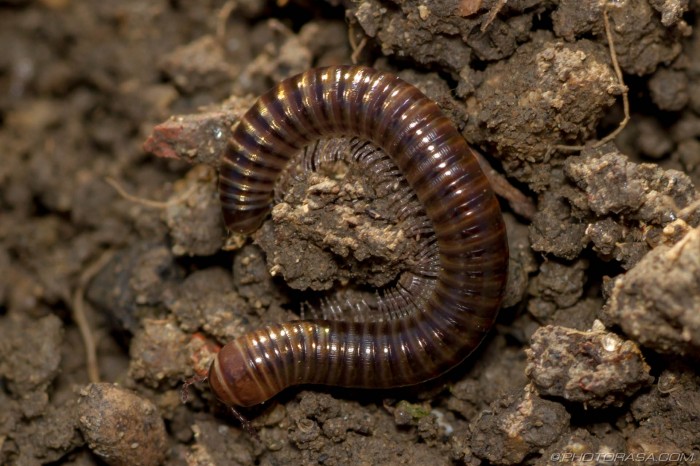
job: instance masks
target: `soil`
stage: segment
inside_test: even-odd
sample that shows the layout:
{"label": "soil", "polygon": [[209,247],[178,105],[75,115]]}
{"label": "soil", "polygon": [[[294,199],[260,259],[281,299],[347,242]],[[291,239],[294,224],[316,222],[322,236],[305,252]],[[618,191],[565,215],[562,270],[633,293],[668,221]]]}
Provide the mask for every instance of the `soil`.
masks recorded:
{"label": "soil", "polygon": [[[700,32],[700,7],[685,0],[631,0],[612,2],[565,0],[407,0],[149,1],[0,0],[0,235],[0,464],[220,465],[349,464],[467,465],[546,464],[700,464]],[[511,254],[507,297],[494,330],[469,360],[440,378],[415,388],[381,391],[294,386],[263,405],[244,411],[256,433],[242,429],[239,421],[213,399],[205,383],[190,385],[186,404],[180,398],[184,380],[204,373],[220,345],[264,324],[317,315],[340,288],[343,299],[368,295],[396,281],[424,248],[397,219],[382,178],[341,161],[286,177],[271,217],[252,238],[229,237],[221,220],[215,174],[230,128],[258,95],[280,80],[311,67],[354,61],[398,74],[436,100],[474,148],[484,154],[506,218]],[[623,95],[630,97],[631,121],[614,140],[598,144],[624,117]],[[612,40],[624,82],[618,81],[608,41]],[[422,210],[414,198],[409,205],[419,218]]]}

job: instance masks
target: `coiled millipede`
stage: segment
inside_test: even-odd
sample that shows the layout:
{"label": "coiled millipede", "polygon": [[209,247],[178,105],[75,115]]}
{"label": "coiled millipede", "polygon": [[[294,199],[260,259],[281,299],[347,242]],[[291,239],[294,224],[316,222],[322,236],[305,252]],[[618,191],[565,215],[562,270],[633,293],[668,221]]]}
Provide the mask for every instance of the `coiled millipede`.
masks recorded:
{"label": "coiled millipede", "polygon": [[[498,202],[468,145],[435,103],[413,86],[391,74],[360,66],[335,66],[310,70],[285,80],[261,97],[236,125],[221,163],[219,186],[224,219],[230,231],[247,234],[256,230],[270,211],[275,185],[291,158],[317,140],[348,135],[370,143],[388,154],[418,199],[432,227],[436,254],[434,278],[409,274],[400,285],[405,300],[392,300],[390,312],[385,310],[377,318],[357,321],[340,315],[275,324],[248,333],[223,346],[208,371],[210,386],[216,397],[229,406],[253,406],[269,399],[287,387],[299,384],[319,384],[349,387],[386,388],[413,385],[436,377],[464,360],[478,345],[493,324],[504,293],[508,259],[506,232]],[[420,305],[401,310],[401,304],[410,301]]]}

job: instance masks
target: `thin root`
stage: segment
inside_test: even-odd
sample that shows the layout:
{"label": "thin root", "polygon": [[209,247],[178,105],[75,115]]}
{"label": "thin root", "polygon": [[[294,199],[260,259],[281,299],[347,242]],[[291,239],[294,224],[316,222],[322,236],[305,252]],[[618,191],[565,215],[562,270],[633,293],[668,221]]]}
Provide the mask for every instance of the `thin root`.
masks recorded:
{"label": "thin root", "polygon": [[106,177],[105,181],[116,190],[119,195],[125,199],[144,206],[159,209],[164,209],[185,201],[193,193],[197,186],[195,183],[192,186],[179,196],[164,202],[162,201],[156,201],[135,196],[128,193],[118,182],[118,181],[110,177]]}
{"label": "thin root", "polygon": [[687,221],[696,211],[700,210],[700,198],[682,209],[678,212],[677,216],[685,221]]}
{"label": "thin root", "polygon": [[482,33],[486,32],[486,31],[495,19],[499,11],[504,7],[508,0],[499,0],[490,10],[486,19],[482,24],[480,29]]}
{"label": "thin root", "polygon": [[217,40],[221,44],[225,44],[225,36],[227,23],[230,16],[237,4],[235,0],[228,0],[222,7],[217,14],[216,35]]}
{"label": "thin root", "polygon": [[[622,72],[618,60],[612,35],[608,13],[608,3],[603,10],[603,15],[606,37],[608,42],[611,59],[612,64],[619,84],[622,89],[622,95],[624,118],[619,124],[617,128],[603,138],[592,145],[593,148],[598,148],[615,138],[626,126],[630,119],[630,113],[628,89],[624,82]],[[579,151],[585,148],[581,145],[556,145],[554,149],[565,151]]]}
{"label": "thin root", "polygon": [[363,35],[363,37],[358,44],[354,33],[354,29],[351,24],[348,30],[348,38],[352,51],[351,58],[352,64],[357,64],[359,60],[359,56],[362,51],[367,43],[367,37]]}
{"label": "thin root", "polygon": [[531,200],[515,187],[502,175],[492,168],[488,161],[484,158],[482,154],[476,150],[472,149],[481,168],[497,195],[507,200],[514,212],[529,220],[534,217],[536,210],[535,206]]}
{"label": "thin root", "polygon": [[88,379],[93,383],[98,383],[100,380],[95,341],[94,334],[86,316],[84,295],[87,285],[94,276],[107,264],[114,254],[114,250],[107,250],[95,261],[88,266],[81,275],[79,279],[78,286],[73,293],[72,302],[72,316],[78,327],[85,350]]}

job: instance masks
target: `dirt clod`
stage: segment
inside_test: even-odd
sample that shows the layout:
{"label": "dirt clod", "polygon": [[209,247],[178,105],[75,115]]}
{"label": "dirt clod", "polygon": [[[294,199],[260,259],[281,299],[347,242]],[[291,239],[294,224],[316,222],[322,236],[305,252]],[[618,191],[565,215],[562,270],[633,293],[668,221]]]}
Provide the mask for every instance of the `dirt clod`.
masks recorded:
{"label": "dirt clod", "polygon": [[[590,241],[603,258],[619,260],[625,268],[629,268],[642,258],[661,237],[665,226],[675,221],[677,216],[698,199],[698,193],[692,181],[684,173],[674,170],[664,170],[654,164],[636,164],[620,153],[604,147],[598,150],[584,151],[583,155],[567,158],[563,173],[552,174],[551,179],[556,187],[543,195],[543,208],[536,214],[530,229],[534,249],[568,259],[574,258]],[[700,223],[700,214],[691,209],[683,220],[692,226]]]}
{"label": "dirt clod", "polygon": [[659,246],[648,254],[627,274],[616,281],[605,314],[610,323],[618,324],[626,334],[643,345],[664,353],[681,354],[700,354],[700,270],[700,229],[696,228],[691,231],[681,240],[673,246]]}
{"label": "dirt clod", "polygon": [[169,386],[175,386],[181,383],[184,378],[183,368],[187,367],[188,357],[186,349],[188,338],[174,323],[166,320],[149,319],[143,321],[143,328],[136,333],[131,343],[130,351],[133,356],[129,369],[129,373],[132,378],[150,387]]}
{"label": "dirt clod", "polygon": [[[585,40],[569,43],[552,38],[549,34],[542,33],[534,36],[533,41],[523,45],[507,60],[493,64],[486,69],[482,81],[467,100],[469,118],[465,133],[466,138],[477,145],[488,148],[501,159],[508,174],[528,184],[535,190],[540,191],[549,181],[547,162],[556,144],[572,144],[590,137],[594,128],[603,115],[606,108],[612,105],[620,91],[605,48],[598,44]],[[497,94],[499,99],[491,99],[486,96]],[[513,68],[521,71],[514,74]]]}
{"label": "dirt clod", "polygon": [[91,283],[87,293],[88,298],[108,316],[117,329],[135,332],[138,328],[139,319],[152,314],[153,306],[162,302],[163,295],[170,286],[180,281],[181,271],[175,263],[173,255],[165,246],[149,241],[136,243],[116,254],[113,258],[100,272]]}
{"label": "dirt clod", "polygon": [[652,455],[675,454],[674,458],[668,458],[679,464],[692,464],[700,454],[700,432],[696,420],[699,414],[700,396],[696,388],[699,381],[697,374],[682,368],[671,362],[670,367],[662,372],[654,389],[640,396],[631,403],[631,414],[638,423],[638,427],[631,426],[626,429],[627,449],[632,453]]}
{"label": "dirt clod", "polygon": [[526,351],[529,363],[526,372],[541,396],[554,396],[581,403],[593,409],[608,406],[619,406],[640,389],[651,383],[653,379],[649,374],[650,367],[646,364],[637,345],[631,341],[624,341],[613,333],[606,332],[601,323],[597,322],[591,331],[585,332],[560,327],[548,326],[539,328],[533,336],[530,349]]}
{"label": "dirt clod", "polygon": [[474,454],[495,464],[512,464],[519,463],[527,456],[532,454],[556,441],[569,421],[569,415],[563,406],[557,403],[539,398],[533,388],[528,387],[521,394],[502,399],[491,405],[490,410],[482,412],[478,419],[471,425],[471,449]]}
{"label": "dirt clod", "polygon": [[52,314],[39,319],[30,319],[20,314],[13,314],[4,320],[0,326],[0,374],[6,387],[9,392],[27,398],[28,393],[37,392],[44,393],[42,406],[31,411],[41,412],[48,401],[46,391],[51,383],[57,375],[61,358],[60,348],[63,338],[63,327],[59,319]]}
{"label": "dirt clod", "polygon": [[352,281],[377,287],[385,286],[407,267],[419,248],[418,242],[407,236],[400,224],[389,214],[390,193],[368,192],[367,185],[371,186],[371,174],[352,170],[339,181],[311,173],[307,180],[295,179],[295,187],[286,194],[284,200],[272,209],[272,219],[255,236],[257,242],[266,252],[268,264],[274,275],[281,274],[292,288],[321,290],[330,289],[338,282],[345,283]]}

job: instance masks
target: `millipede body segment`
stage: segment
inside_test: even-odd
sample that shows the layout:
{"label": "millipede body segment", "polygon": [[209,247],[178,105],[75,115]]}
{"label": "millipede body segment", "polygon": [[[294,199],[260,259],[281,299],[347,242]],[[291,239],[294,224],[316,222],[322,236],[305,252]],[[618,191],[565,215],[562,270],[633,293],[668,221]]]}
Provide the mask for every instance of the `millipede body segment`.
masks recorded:
{"label": "millipede body segment", "polygon": [[[251,233],[259,227],[271,208],[275,184],[291,158],[316,140],[346,135],[370,142],[390,156],[422,205],[434,231],[438,265],[433,287],[417,300],[421,308],[367,321],[324,319],[294,321],[267,326],[236,339],[223,347],[210,368],[209,380],[216,397],[230,406],[252,406],[267,400],[285,388],[297,384],[320,384],[350,387],[385,388],[412,385],[434,378],[462,361],[475,349],[493,324],[503,296],[507,274],[508,252],[505,228],[497,200],[468,145],[437,105],[413,86],[393,75],[361,66],[336,66],[314,69],[287,79],[262,96],[236,125],[221,164],[219,186],[225,225],[233,232]],[[408,287],[411,293],[421,292],[421,287]]]}

